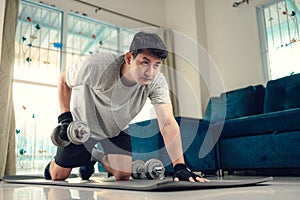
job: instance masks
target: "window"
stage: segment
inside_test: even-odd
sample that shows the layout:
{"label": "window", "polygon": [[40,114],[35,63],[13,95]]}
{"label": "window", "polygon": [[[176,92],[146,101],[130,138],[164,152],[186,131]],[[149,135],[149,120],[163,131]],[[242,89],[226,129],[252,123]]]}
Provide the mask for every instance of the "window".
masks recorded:
{"label": "window", "polygon": [[58,73],[59,73],[61,57],[60,45],[62,41],[61,33],[62,27],[62,11],[56,10],[49,8],[21,2],[19,9],[15,47],[16,47],[15,56],[14,78],[18,80],[55,85]]}
{"label": "window", "polygon": [[115,26],[106,24],[83,16],[73,13],[69,13],[68,16],[67,32],[66,53],[66,66],[69,66],[79,61],[85,57],[96,52],[97,51],[102,52],[107,51],[117,53],[120,51],[118,35],[119,35],[119,28]]}
{"label": "window", "polygon": [[61,70],[93,53],[97,52],[108,51],[116,53],[121,53],[128,49],[131,40],[135,32],[110,24],[104,23],[76,13],[69,13],[51,6],[39,3],[35,3],[25,0],[20,2],[15,42],[15,52],[14,83],[13,87],[16,118],[16,135],[17,173],[27,173],[40,172],[54,156],[56,152],[56,147],[51,143],[50,134],[57,124],[57,117],[60,113],[59,109],[57,93],[57,82]]}
{"label": "window", "polygon": [[49,135],[57,123],[56,119],[59,107],[58,106],[56,86],[60,69],[61,58],[62,30],[62,22],[63,12],[57,9],[37,4],[21,1],[19,8],[18,19],[16,32],[15,45],[14,88],[14,101],[16,117],[16,134],[17,171],[24,170],[30,173],[44,167],[46,163],[53,158],[56,149],[51,145],[51,141]]}
{"label": "window", "polygon": [[263,5],[257,9],[258,16],[261,41],[261,45],[263,56],[263,63],[266,68],[266,72],[267,76],[270,80],[279,78],[285,76],[291,75],[300,72],[300,63],[298,60],[298,56],[300,53],[300,37],[299,33],[300,15],[299,9],[300,9],[300,0],[274,0]]}

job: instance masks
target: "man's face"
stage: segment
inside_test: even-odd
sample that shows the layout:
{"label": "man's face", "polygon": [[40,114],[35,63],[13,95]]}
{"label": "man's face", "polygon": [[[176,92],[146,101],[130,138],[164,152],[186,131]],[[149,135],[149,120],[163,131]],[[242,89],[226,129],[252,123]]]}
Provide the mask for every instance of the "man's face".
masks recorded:
{"label": "man's face", "polygon": [[129,73],[130,73],[132,80],[138,84],[142,85],[146,85],[150,83],[154,78],[158,72],[161,65],[161,59],[152,55],[149,51],[143,51],[143,52],[139,54],[133,59],[133,56],[131,59],[131,65],[130,63],[131,69]]}

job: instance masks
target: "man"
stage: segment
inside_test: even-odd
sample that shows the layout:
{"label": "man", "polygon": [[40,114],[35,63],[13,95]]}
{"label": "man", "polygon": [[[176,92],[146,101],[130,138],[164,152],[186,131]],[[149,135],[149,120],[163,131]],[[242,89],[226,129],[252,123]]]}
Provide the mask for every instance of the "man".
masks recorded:
{"label": "man", "polygon": [[[179,181],[181,180],[195,182],[195,181],[206,182],[207,180],[196,175],[187,168],[184,161],[179,127],[174,118],[169,93],[168,86],[165,78],[159,71],[160,66],[167,55],[166,47],[158,35],[152,33],[140,32],[134,36],[128,52],[120,56],[109,53],[97,53],[89,57],[85,60],[71,67],[66,71],[61,74],[58,86],[60,108],[62,113],[58,118],[58,122],[62,124],[61,126],[60,133],[65,140],[69,140],[65,137],[68,125],[74,120],[79,120],[86,121],[91,131],[91,137],[87,142],[82,145],[77,145],[71,144],[65,147],[59,147],[55,159],[50,162],[45,170],[45,178],[55,180],[63,180],[67,178],[74,167],[80,167],[80,174],[83,179],[88,179],[94,171],[94,167],[95,161],[91,161],[91,152],[97,142],[101,143],[105,154],[102,158],[98,158],[101,162],[106,170],[110,173],[118,180],[128,180],[131,175],[132,152],[130,136],[127,132],[128,123],[140,112],[148,96],[155,108],[159,126],[166,148],[171,159],[174,169],[174,181]],[[71,93],[74,106],[72,112],[70,112],[70,107]]]}

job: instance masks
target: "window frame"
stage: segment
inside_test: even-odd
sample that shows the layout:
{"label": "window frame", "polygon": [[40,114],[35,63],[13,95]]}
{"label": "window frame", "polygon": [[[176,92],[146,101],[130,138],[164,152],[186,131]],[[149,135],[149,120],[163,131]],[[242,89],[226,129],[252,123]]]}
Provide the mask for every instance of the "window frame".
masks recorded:
{"label": "window frame", "polygon": [[[257,20],[259,35],[261,56],[265,80],[267,81],[279,78],[281,77],[273,77],[272,74],[272,67],[270,61],[270,48],[268,43],[267,28],[266,22],[265,19],[265,9],[269,8],[270,7],[283,1],[286,2],[286,0],[270,0],[270,1],[256,7]],[[300,20],[300,16],[297,18],[296,22]],[[299,22],[296,25],[297,29],[299,26]],[[287,75],[288,74],[283,74],[282,77]],[[300,42],[300,38],[298,38],[298,42]],[[288,47],[284,47],[282,48],[286,48]],[[282,24],[281,22],[280,25]]]}

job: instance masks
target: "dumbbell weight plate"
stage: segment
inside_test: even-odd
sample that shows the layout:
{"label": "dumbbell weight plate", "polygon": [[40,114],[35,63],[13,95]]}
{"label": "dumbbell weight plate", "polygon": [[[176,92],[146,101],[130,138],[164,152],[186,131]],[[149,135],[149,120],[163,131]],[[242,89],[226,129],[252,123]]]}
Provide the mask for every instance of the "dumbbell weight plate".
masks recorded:
{"label": "dumbbell weight plate", "polygon": [[160,179],[164,177],[165,169],[162,162],[160,160],[154,159],[150,159],[145,163],[145,167],[146,177],[149,179]]}
{"label": "dumbbell weight plate", "polygon": [[51,136],[51,140],[54,145],[59,146],[67,146],[71,143],[68,141],[64,140],[60,138],[59,134],[61,126],[60,125],[58,126],[52,131]]}
{"label": "dumbbell weight plate", "polygon": [[74,121],[70,123],[67,130],[67,134],[70,141],[71,142],[76,145],[79,145],[85,142],[89,139],[90,135],[90,130],[86,122],[82,121]]}
{"label": "dumbbell weight plate", "polygon": [[140,160],[136,160],[132,162],[132,178],[137,179],[144,179],[146,178],[145,169],[145,165],[144,161]]}

